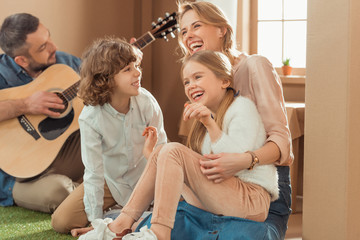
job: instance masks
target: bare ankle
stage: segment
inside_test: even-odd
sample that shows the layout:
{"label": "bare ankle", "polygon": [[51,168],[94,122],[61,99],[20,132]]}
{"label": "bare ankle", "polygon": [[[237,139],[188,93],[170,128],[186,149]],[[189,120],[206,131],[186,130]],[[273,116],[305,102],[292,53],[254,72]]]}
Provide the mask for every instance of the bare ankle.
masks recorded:
{"label": "bare ankle", "polygon": [[109,228],[112,232],[119,233],[126,229],[130,229],[131,227],[135,221],[129,216],[125,214],[120,214],[113,222],[108,225]]}

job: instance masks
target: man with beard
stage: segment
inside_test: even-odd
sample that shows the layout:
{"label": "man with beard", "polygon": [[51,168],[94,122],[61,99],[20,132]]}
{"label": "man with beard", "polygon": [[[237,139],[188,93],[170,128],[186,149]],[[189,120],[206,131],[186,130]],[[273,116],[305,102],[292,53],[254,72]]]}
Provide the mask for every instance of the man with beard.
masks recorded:
{"label": "man with beard", "polygon": [[[52,64],[59,63],[65,64],[78,71],[81,62],[79,58],[63,52],[57,51],[56,45],[52,42],[49,31],[44,25],[40,23],[38,18],[26,13],[20,13],[9,16],[5,19],[0,30],[0,46],[4,53],[0,55],[0,90],[2,89],[24,85],[30,83]],[[10,206],[14,204],[29,209],[45,212],[53,212],[56,208],[82,180],[84,167],[81,161],[80,148],[80,136],[79,131],[75,131],[66,141],[56,158],[46,171],[37,176],[30,179],[17,179],[7,174],[0,169],[0,206]],[[42,114],[53,117],[57,117],[61,114],[50,109],[64,109],[63,101],[54,93],[42,91],[39,91],[28,97],[20,99],[10,99],[0,102],[0,121],[11,119],[24,114]],[[1,151],[6,151],[6,149],[1,149]]]}

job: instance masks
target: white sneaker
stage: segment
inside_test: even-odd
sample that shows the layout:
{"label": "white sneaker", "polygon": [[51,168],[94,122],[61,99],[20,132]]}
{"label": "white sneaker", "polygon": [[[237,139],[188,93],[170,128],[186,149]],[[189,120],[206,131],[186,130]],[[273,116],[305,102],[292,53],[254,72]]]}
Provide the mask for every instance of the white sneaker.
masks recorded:
{"label": "white sneaker", "polygon": [[113,221],[113,220],[109,218],[104,218],[106,219],[96,219],[91,223],[94,228],[94,229],[79,237],[79,240],[112,240],[112,239],[117,237],[116,234],[111,231],[110,230],[107,226],[107,225]]}
{"label": "white sneaker", "polygon": [[123,240],[157,240],[157,238],[153,231],[147,228],[147,226],[145,226],[140,229],[140,232],[136,232],[128,234],[121,239]]}

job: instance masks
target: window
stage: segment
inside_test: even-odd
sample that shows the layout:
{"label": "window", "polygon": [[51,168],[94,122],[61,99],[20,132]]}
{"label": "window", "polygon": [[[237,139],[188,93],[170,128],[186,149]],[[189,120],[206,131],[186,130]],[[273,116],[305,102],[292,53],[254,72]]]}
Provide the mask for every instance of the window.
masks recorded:
{"label": "window", "polygon": [[[290,58],[290,65],[295,68],[305,68],[306,64],[306,42],[307,8],[307,0],[257,0],[257,12],[253,10],[251,11],[257,15],[256,22],[257,23],[256,44],[257,48],[255,48],[257,53],[266,57],[270,60],[275,67],[281,67],[283,59]],[[251,21],[255,21],[253,17]],[[250,42],[254,43],[254,39]],[[255,5],[251,7],[256,7]]]}

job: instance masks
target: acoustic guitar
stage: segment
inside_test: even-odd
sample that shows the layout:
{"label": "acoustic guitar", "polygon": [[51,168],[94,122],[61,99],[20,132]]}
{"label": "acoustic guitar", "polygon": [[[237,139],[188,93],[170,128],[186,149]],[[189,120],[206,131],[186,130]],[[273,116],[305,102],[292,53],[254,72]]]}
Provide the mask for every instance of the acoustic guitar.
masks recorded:
{"label": "acoustic guitar", "polygon": [[[16,118],[0,122],[0,168],[7,173],[13,176],[23,178],[29,178],[38,175],[48,168],[54,160],[68,137],[75,131],[79,129],[78,118],[83,106],[82,100],[77,97],[78,86],[80,81],[78,75],[73,69],[66,65],[60,64],[54,64],[46,69],[45,71],[30,83],[23,86],[0,90],[0,100],[25,98],[38,91],[49,91],[54,92],[64,101],[65,109],[60,112],[61,116],[57,118],[53,118],[43,115],[22,115]],[[152,29],[143,35],[132,44],[142,49],[160,37],[167,40],[167,35],[175,36],[173,32],[178,29],[176,18],[176,12],[171,14],[166,14],[164,19],[159,18],[157,23],[152,23]]]}

